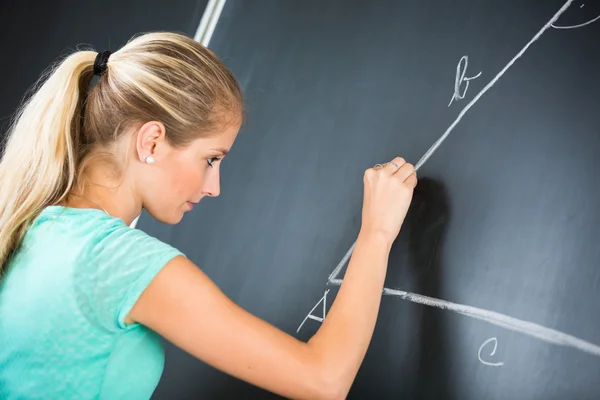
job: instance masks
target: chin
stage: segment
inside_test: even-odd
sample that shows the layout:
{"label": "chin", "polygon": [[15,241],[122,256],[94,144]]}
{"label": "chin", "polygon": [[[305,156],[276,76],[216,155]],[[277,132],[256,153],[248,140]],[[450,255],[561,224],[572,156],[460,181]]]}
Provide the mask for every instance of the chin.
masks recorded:
{"label": "chin", "polygon": [[174,215],[171,215],[173,216],[164,223],[168,224],[173,225],[180,223],[183,218],[184,213],[182,212],[178,212],[180,213],[174,213]]}
{"label": "chin", "polygon": [[162,214],[152,215],[153,218],[159,222],[164,224],[173,225],[177,224],[182,221],[183,215],[184,213],[179,211],[175,211],[167,215],[166,213]]}

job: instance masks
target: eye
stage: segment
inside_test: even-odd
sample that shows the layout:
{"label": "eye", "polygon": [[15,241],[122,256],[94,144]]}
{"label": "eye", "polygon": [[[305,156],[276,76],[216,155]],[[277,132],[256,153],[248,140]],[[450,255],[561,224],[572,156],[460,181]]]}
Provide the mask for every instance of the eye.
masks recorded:
{"label": "eye", "polygon": [[208,158],[207,161],[208,165],[212,167],[214,162],[216,162],[220,160],[220,158],[218,157],[210,157],[212,158]]}

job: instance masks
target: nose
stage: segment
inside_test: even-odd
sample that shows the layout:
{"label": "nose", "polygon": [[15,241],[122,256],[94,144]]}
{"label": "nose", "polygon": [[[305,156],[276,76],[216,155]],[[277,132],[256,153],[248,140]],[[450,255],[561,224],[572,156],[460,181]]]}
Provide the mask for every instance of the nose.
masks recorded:
{"label": "nose", "polygon": [[215,197],[219,196],[220,192],[220,175],[218,169],[213,174],[209,174],[204,181],[204,185],[202,189],[203,193],[207,196]]}

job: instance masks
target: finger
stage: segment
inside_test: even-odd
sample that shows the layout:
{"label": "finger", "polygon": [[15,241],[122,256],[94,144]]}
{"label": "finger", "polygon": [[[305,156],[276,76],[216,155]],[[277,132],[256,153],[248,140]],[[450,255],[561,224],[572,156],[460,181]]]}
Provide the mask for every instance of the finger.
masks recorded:
{"label": "finger", "polygon": [[414,189],[416,186],[418,182],[417,176],[415,171],[414,173],[410,174],[404,181],[406,185]]}
{"label": "finger", "polygon": [[414,172],[415,172],[414,166],[410,163],[405,163],[395,172],[394,176],[396,176],[403,181],[407,178]]}
{"label": "finger", "polygon": [[406,163],[405,159],[401,157],[396,157],[391,161],[386,163],[384,167],[385,170],[390,173],[393,174],[403,165]]}

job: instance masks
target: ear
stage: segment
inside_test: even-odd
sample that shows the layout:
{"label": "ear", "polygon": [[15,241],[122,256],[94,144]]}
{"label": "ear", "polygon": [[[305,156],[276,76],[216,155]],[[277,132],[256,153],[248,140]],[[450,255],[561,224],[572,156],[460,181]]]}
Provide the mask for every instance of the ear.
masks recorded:
{"label": "ear", "polygon": [[150,121],[143,124],[138,130],[136,134],[135,143],[136,153],[139,160],[145,163],[146,157],[151,156],[156,160],[165,154],[167,144],[166,137],[166,129],[163,123],[156,121]]}

